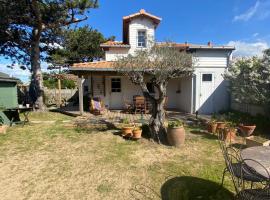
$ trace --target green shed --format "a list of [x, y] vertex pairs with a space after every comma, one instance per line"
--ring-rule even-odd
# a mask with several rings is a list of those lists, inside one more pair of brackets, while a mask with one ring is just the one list
[[7, 74], [0, 72], [0, 117], [4, 124], [9, 124], [10, 122], [8, 114], [9, 116], [9, 114], [4, 111], [6, 109], [14, 108], [18, 107], [17, 85], [17, 84], [19, 80], [11, 77]]

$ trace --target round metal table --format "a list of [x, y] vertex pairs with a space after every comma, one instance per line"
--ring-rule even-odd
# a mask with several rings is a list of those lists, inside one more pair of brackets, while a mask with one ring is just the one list
[[[266, 168], [266, 170], [258, 164], [255, 162], [254, 162], [247, 160], [245, 162], [248, 166], [253, 168], [257, 172], [267, 178], [270, 178], [269, 173], [270, 175], [270, 146], [255, 146], [257, 147], [252, 147], [244, 149], [241, 152], [241, 156], [243, 160], [247, 159], [251, 159], [256, 161], [258, 162]], [[267, 169], [268, 173], [266, 171]]]

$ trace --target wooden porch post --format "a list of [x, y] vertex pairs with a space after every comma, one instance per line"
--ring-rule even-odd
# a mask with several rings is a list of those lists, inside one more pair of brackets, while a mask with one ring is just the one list
[[83, 77], [84, 76], [80, 75], [78, 77], [78, 84], [79, 100], [79, 107], [80, 115], [83, 115], [83, 111], [84, 113], [83, 109], [84, 105], [83, 107]]

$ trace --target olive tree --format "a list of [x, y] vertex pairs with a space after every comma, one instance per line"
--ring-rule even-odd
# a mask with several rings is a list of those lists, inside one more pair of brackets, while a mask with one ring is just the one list
[[[115, 63], [115, 67], [117, 68], [118, 72], [126, 76], [130, 79], [133, 84], [139, 85], [145, 98], [149, 99], [150, 103], [152, 104], [151, 115], [149, 125], [152, 139], [160, 143], [165, 142], [166, 140], [166, 128], [164, 124], [165, 120], [165, 113], [164, 106], [166, 98], [166, 91], [169, 80], [182, 77], [191, 76], [193, 72], [193, 62], [192, 55], [188, 53], [184, 50], [179, 50], [169, 43], [164, 44], [166, 45], [152, 45], [152, 47], [148, 49], [136, 51], [134, 55], [130, 54], [126, 57], [119, 58]], [[150, 94], [146, 84], [150, 82], [153, 84], [158, 94], [154, 96]]]

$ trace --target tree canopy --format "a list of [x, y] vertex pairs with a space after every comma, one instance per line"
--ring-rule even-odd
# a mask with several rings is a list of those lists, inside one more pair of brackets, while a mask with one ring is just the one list
[[100, 44], [106, 41], [105, 37], [98, 31], [89, 27], [90, 26], [85, 26], [75, 29], [68, 29], [62, 32], [61, 38], [61, 42], [59, 48], [54, 48], [49, 51], [49, 56], [47, 60], [49, 62], [56, 65], [60, 65], [65, 66], [77, 62], [90, 62], [94, 60], [98, 60], [104, 57], [104, 52], [100, 46]]
[[14, 1], [6, 0], [0, 0], [1, 5], [0, 10], [0, 55], [13, 59], [13, 64], [18, 63], [24, 68], [29, 69], [32, 74], [30, 87], [32, 100], [39, 109], [44, 109], [43, 97], [44, 93], [43, 88], [43, 79], [41, 70], [40, 61], [45, 58], [46, 54], [42, 52], [47, 52], [49, 48], [51, 48], [60, 41], [59, 35], [64, 27], [70, 26], [71, 24], [78, 23], [87, 19], [88, 18], [87, 14], [90, 8], [96, 8], [98, 5], [96, 0], [18, 0]]

